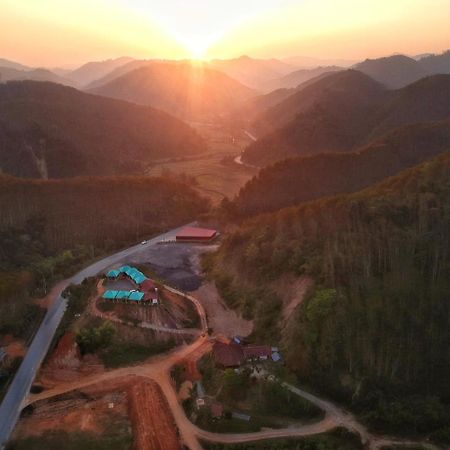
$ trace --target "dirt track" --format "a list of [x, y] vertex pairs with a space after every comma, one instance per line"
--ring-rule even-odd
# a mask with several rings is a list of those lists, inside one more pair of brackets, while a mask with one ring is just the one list
[[[327, 432], [338, 426], [342, 426], [360, 435], [363, 442], [367, 444], [369, 449], [379, 449], [383, 445], [395, 444], [400, 445], [408, 445], [412, 443], [386, 437], [377, 437], [373, 435], [350, 414], [331, 403], [290, 385], [284, 385], [294, 393], [305, 398], [325, 411], [325, 418], [318, 422], [294, 428], [272, 430], [250, 433], [221, 434], [208, 432], [197, 427], [187, 418], [175, 391], [174, 384], [170, 376], [170, 371], [173, 366], [181, 362], [190, 362], [198, 360], [201, 356], [211, 351], [213, 340], [206, 336], [202, 336], [189, 345], [181, 347], [165, 355], [159, 355], [140, 365], [122, 368], [99, 374], [86, 377], [75, 382], [64, 383], [38, 394], [30, 394], [23, 406], [58, 395], [89, 386], [95, 383], [101, 383], [134, 375], [149, 378], [159, 386], [163, 393], [179, 431], [181, 440], [191, 450], [201, 450], [199, 438], [214, 442], [229, 443], [245, 442], [283, 437], [302, 437]], [[135, 424], [137, 440], [144, 445], [144, 441], [149, 438], [145, 433], [153, 431], [152, 425], [141, 423]], [[170, 422], [170, 412], [161, 400], [156, 415], [163, 415], [163, 430]], [[139, 387], [135, 393], [146, 399], [156, 395], [153, 387], [147, 392], [145, 387]], [[201, 318], [202, 328], [206, 328], [206, 315], [200, 302], [193, 298]], [[158, 447], [161, 443], [155, 429], [155, 447], [148, 447], [166, 449], [170, 447]], [[426, 443], [425, 448], [436, 449], [438, 448]], [[150, 414], [146, 405], [148, 401], [144, 400], [144, 410]], [[147, 447], [137, 447], [143, 449]]]
[[181, 446], [177, 434], [177, 428], [174, 419], [168, 406], [167, 401], [157, 383], [151, 380], [146, 380], [135, 384], [129, 390], [129, 416], [133, 426], [134, 436], [134, 448], [137, 450], [180, 450]]

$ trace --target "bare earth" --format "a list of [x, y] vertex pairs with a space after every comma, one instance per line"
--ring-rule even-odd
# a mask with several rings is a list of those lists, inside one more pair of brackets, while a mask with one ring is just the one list
[[242, 318], [235, 311], [228, 308], [220, 296], [214, 283], [210, 282], [206, 282], [197, 290], [192, 293], [194, 297], [198, 298], [205, 310], [207, 315], [209, 326], [213, 329], [214, 333], [226, 336], [247, 336], [253, 331], [253, 322]]

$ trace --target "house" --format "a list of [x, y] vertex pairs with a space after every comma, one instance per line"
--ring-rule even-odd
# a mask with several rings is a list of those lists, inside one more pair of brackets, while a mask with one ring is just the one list
[[260, 361], [267, 360], [272, 356], [272, 351], [270, 346], [259, 346], [250, 345], [243, 347], [243, 349], [245, 360], [249, 361], [260, 360]]
[[210, 407], [210, 409], [211, 417], [215, 419], [220, 419], [223, 415], [223, 405], [219, 403], [212, 403]]
[[225, 368], [232, 368], [239, 367], [245, 360], [243, 349], [241, 346], [233, 342], [228, 344], [221, 342], [215, 342], [212, 351], [214, 360], [217, 366]]
[[207, 242], [212, 240], [218, 236], [217, 230], [212, 229], [208, 229], [193, 227], [186, 227], [177, 233], [176, 238], [176, 242]]

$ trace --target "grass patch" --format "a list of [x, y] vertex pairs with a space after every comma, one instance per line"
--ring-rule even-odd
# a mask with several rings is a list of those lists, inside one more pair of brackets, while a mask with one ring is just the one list
[[119, 341], [115, 341], [106, 349], [100, 353], [100, 357], [104, 365], [109, 368], [114, 368], [131, 365], [136, 363], [141, 362], [154, 355], [168, 351], [176, 346], [176, 342], [172, 339], [166, 342], [154, 342], [147, 345], [142, 345], [129, 342]]

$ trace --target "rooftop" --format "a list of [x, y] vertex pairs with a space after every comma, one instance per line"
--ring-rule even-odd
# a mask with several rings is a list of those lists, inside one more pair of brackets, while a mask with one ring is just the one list
[[201, 228], [193, 227], [186, 227], [177, 233], [176, 238], [179, 239], [210, 239], [217, 235], [217, 230]]

